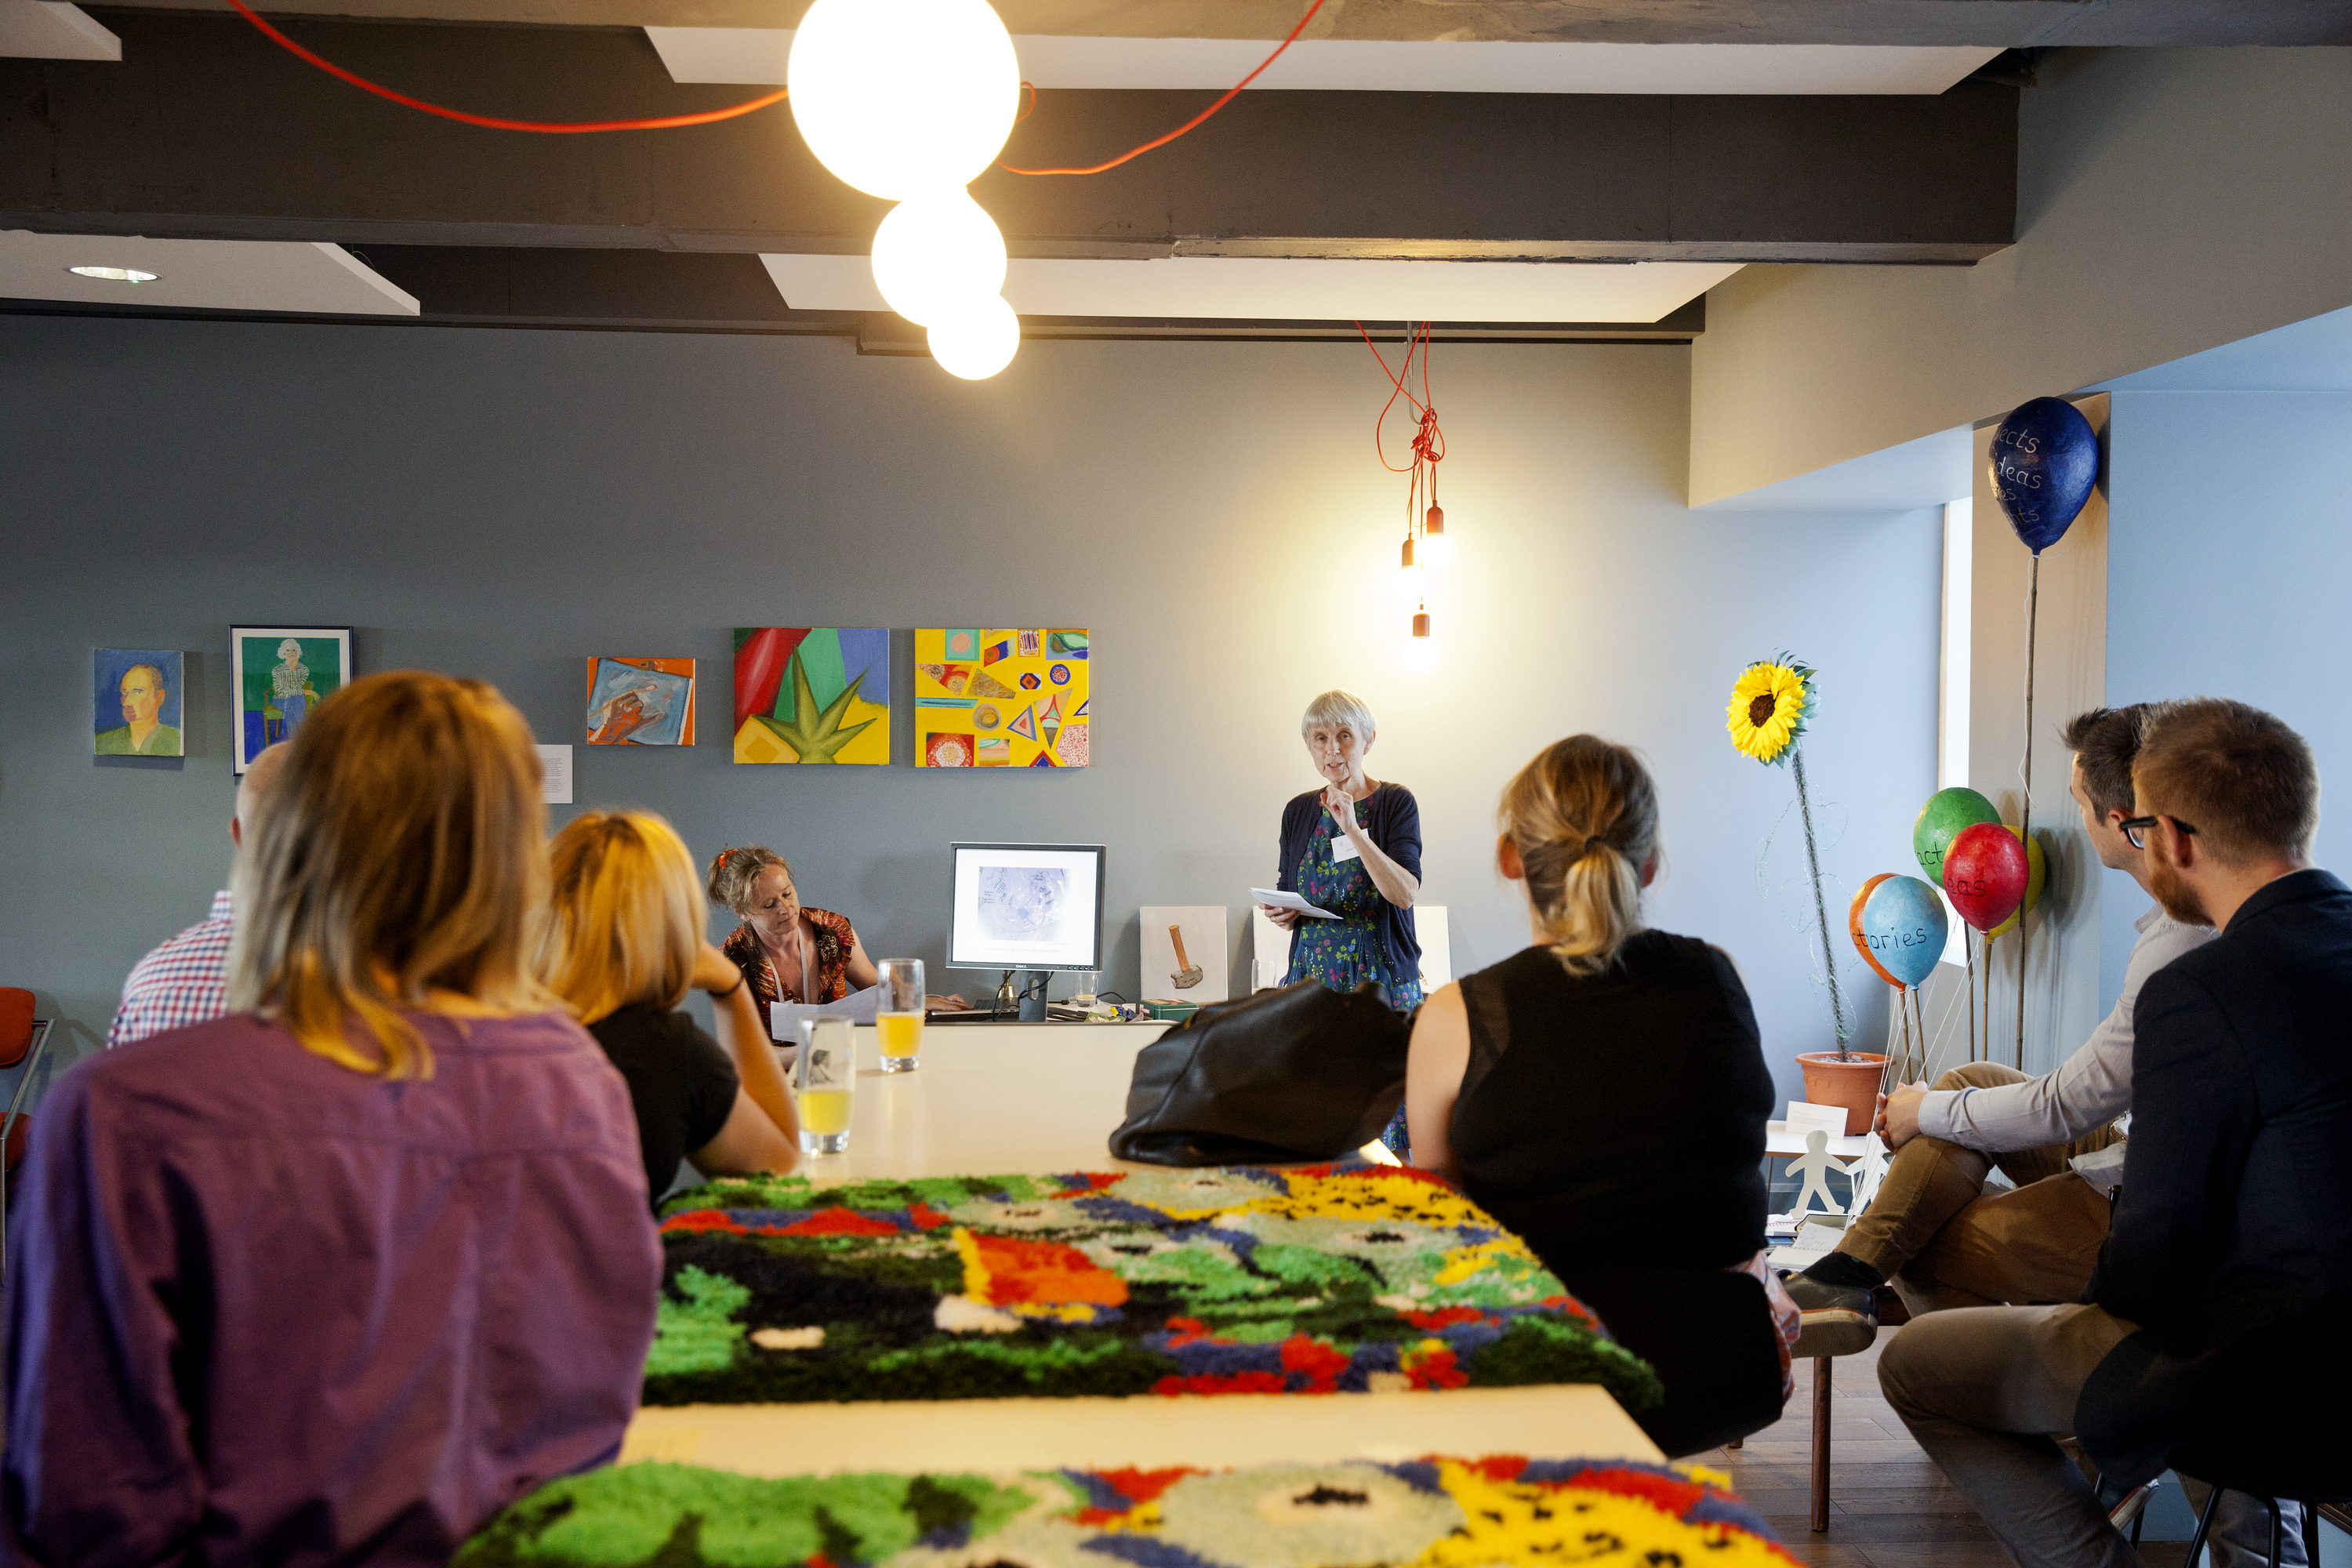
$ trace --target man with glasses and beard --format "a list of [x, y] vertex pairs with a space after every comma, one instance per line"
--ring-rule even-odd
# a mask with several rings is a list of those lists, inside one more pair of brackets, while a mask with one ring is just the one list
[[[2352, 1052], [2344, 1043], [2352, 1008], [2352, 889], [2308, 860], [2318, 816], [2318, 772], [2304, 739], [2273, 716], [2235, 701], [2195, 699], [2158, 710], [2133, 768], [2138, 814], [2118, 825], [2145, 853], [2147, 887], [2174, 920], [2216, 927], [2219, 936], [2147, 979], [2136, 1007], [2131, 1138], [2110, 1233], [2083, 1302], [2059, 1306], [1974, 1308], [1928, 1314], [1905, 1327], [1880, 1360], [1881, 1387], [1912, 1432], [2020, 1564], [2135, 1566], [2139, 1559], [2053, 1434], [2074, 1431], [2114, 1484], [2134, 1485], [2165, 1470], [2176, 1447], [2192, 1445], [2256, 1476], [2277, 1475], [2311, 1440], [2294, 1414], [2331, 1413], [2352, 1390], [2336, 1330], [2352, 1317]], [[2302, 1562], [2290, 1513], [2283, 1562]]]

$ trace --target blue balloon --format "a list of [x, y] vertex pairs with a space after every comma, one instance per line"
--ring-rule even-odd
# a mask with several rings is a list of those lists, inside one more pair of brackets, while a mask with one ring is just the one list
[[2098, 438], [2085, 417], [2070, 403], [2055, 397], [2038, 397], [2018, 406], [2000, 422], [1992, 438], [1989, 458], [1990, 477], [1995, 494], [2014, 531], [2035, 556], [2061, 539], [2094, 490], [2099, 468]]
[[1919, 878], [1894, 877], [1879, 884], [1864, 905], [1861, 922], [1864, 936], [1875, 961], [1905, 985], [1916, 986], [1928, 977], [1945, 949], [1948, 929], [1948, 914], [1938, 891]]

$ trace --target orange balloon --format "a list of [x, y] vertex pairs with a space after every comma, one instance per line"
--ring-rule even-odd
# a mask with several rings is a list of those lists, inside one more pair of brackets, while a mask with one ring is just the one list
[[1889, 984], [1902, 990], [1902, 983], [1880, 964], [1873, 953], [1864, 934], [1862, 925], [1863, 910], [1870, 896], [1879, 884], [1890, 879], [1895, 873], [1882, 873], [1868, 879], [1856, 893], [1850, 905], [1849, 921], [1850, 935], [1857, 951], [1874, 972]]

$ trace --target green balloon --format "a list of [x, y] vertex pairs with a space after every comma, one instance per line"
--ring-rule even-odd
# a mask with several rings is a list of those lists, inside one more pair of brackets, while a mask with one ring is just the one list
[[1963, 785], [1940, 790], [1927, 800], [1916, 819], [1913, 837], [1915, 854], [1929, 882], [1940, 889], [1943, 885], [1943, 860], [1947, 847], [1957, 834], [1972, 825], [2000, 822], [1999, 813], [1984, 795]]

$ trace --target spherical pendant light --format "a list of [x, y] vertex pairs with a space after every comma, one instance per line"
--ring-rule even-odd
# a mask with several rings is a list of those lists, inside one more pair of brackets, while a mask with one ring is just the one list
[[873, 275], [880, 292], [894, 310], [917, 324], [927, 325], [971, 310], [1003, 288], [1007, 263], [1005, 243], [992, 218], [961, 189], [915, 197], [892, 209], [877, 229], [872, 251]]
[[964, 186], [987, 168], [1003, 145], [1018, 109], [1020, 69], [1010, 35], [987, 0], [815, 0], [799, 23], [786, 72], [793, 116], [809, 148], [833, 174], [860, 190], [891, 200]]
[[931, 353], [943, 368], [967, 380], [983, 380], [999, 373], [1010, 363], [1018, 348], [1020, 331], [1017, 316], [1001, 296], [990, 295], [981, 301], [929, 326], [928, 337]]

